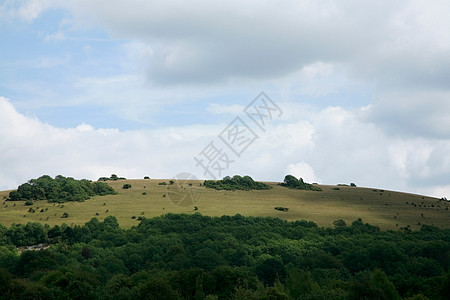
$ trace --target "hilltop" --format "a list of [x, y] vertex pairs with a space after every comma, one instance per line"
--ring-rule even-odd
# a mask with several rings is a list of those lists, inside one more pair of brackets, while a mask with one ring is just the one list
[[[0, 209], [0, 223], [7, 226], [13, 223], [24, 223], [35, 221], [52, 225], [66, 223], [70, 225], [83, 224], [95, 217], [102, 219], [107, 216], [114, 215], [123, 227], [130, 227], [138, 224], [138, 220], [170, 213], [199, 213], [210, 216], [233, 215], [239, 214], [246, 216], [276, 217], [287, 220], [308, 220], [325, 227], [334, 227], [333, 221], [342, 220], [348, 224], [359, 218], [366, 222], [384, 229], [399, 230], [403, 228], [418, 229], [423, 224], [436, 226], [440, 228], [450, 228], [448, 202], [437, 198], [413, 194], [378, 189], [348, 186], [314, 185], [319, 190], [297, 190], [281, 186], [275, 182], [265, 182], [271, 189], [244, 191], [217, 190], [203, 187], [203, 181], [193, 180], [182, 183], [173, 182], [169, 179], [122, 179], [105, 182], [117, 191], [116, 195], [95, 196], [83, 202], [48, 203], [47, 201], [38, 201], [31, 205], [25, 205], [23, 201], [5, 201], [10, 191], [0, 191], [1, 204]], [[287, 212], [275, 210], [275, 207], [288, 208]], [[126, 184], [129, 188], [123, 189]]]

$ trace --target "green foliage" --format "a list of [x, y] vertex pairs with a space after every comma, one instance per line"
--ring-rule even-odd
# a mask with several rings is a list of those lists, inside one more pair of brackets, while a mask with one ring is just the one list
[[347, 225], [345, 221], [341, 219], [333, 221], [333, 225], [336, 227], [346, 227]]
[[27, 205], [32, 205], [34, 200], [46, 200], [49, 202], [84, 201], [95, 195], [102, 195], [115, 194], [115, 190], [103, 182], [92, 182], [86, 179], [76, 180], [74, 178], [57, 175], [54, 179], [47, 175], [45, 175], [35, 179], [31, 179], [30, 181], [19, 186], [17, 190], [9, 193], [9, 201], [16, 201], [25, 200]]
[[122, 180], [126, 180], [126, 178], [124, 177], [119, 177], [115, 174], [112, 174], [109, 178], [107, 177], [101, 177], [97, 180], [100, 181], [113, 181]]
[[282, 184], [281, 182], [279, 185], [290, 188], [294, 189], [305, 190], [318, 191], [322, 191], [322, 189], [321, 188], [311, 184], [304, 182], [302, 178], [298, 179], [291, 175], [286, 175]]
[[132, 187], [131, 184], [124, 184], [122, 187], [122, 189], [128, 189]]
[[276, 207], [273, 209], [280, 211], [287, 212], [289, 209], [290, 208], [284, 207]]
[[255, 182], [250, 176], [246, 176], [242, 177], [238, 175], [231, 177], [227, 176], [220, 180], [215, 181], [211, 180], [205, 180], [203, 185], [207, 188], [212, 188], [218, 190], [264, 190], [271, 189], [271, 186], [261, 182]]
[[268, 258], [260, 263], [256, 268], [256, 274], [261, 281], [266, 285], [273, 286], [273, 285], [277, 279], [283, 281], [285, 280], [286, 274], [286, 270], [283, 262], [278, 259], [272, 258]]
[[[14, 224], [8, 227], [0, 226], [0, 299], [248, 299], [407, 299], [448, 299], [450, 284], [450, 230], [431, 227], [408, 233], [389, 231], [383, 231], [358, 219], [349, 225], [322, 229], [312, 222], [302, 221], [290, 222], [276, 218], [233, 216], [212, 217], [192, 214], [169, 214], [149, 219], [144, 218], [131, 229], [121, 229], [115, 216], [108, 216], [102, 221], [94, 218], [82, 226], [44, 226], [38, 223]], [[19, 247], [49, 242], [49, 246], [46, 250], [32, 251]]]

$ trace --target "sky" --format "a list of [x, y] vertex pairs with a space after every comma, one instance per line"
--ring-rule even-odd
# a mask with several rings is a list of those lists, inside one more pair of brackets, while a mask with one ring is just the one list
[[446, 1], [386, 1], [268, 0], [228, 1], [56, 0], [0, 0], [0, 190], [13, 189], [22, 183], [45, 174], [93, 179], [112, 174], [129, 178], [173, 178], [186, 171], [201, 179], [250, 174], [255, 180], [280, 181], [288, 174], [324, 184], [355, 183], [359, 186], [373, 187], [450, 198], [450, 3]]

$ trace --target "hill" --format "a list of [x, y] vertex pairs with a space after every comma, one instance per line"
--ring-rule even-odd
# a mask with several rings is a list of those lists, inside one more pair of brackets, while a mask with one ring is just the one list
[[[440, 228], [450, 228], [448, 203], [437, 198], [399, 192], [368, 188], [343, 186], [315, 185], [323, 191], [314, 191], [290, 189], [273, 182], [266, 182], [273, 188], [266, 190], [238, 191], [217, 190], [203, 187], [203, 181], [189, 181], [180, 185], [176, 182], [170, 184], [169, 180], [157, 179], [127, 180], [108, 181], [107, 183], [117, 191], [118, 195], [95, 196], [83, 202], [49, 203], [45, 201], [37, 201], [31, 206], [25, 206], [23, 201], [5, 201], [10, 191], [0, 191], [1, 204], [0, 209], [0, 223], [7, 226], [13, 223], [24, 223], [36, 221], [52, 225], [66, 223], [70, 225], [83, 224], [95, 217], [102, 219], [110, 214], [116, 216], [120, 224], [125, 228], [137, 225], [140, 218], [158, 216], [168, 213], [192, 213], [199, 212], [204, 215], [215, 216], [240, 214], [246, 216], [266, 216], [277, 217], [287, 220], [306, 220], [316, 222], [319, 226], [332, 227], [335, 220], [343, 220], [348, 224], [359, 218], [366, 222], [384, 229], [394, 230], [403, 228], [418, 229], [423, 224], [436, 226]], [[277, 211], [274, 207], [286, 207], [288, 211]], [[127, 183], [132, 188], [122, 189]], [[62, 217], [65, 212], [67, 217]]]

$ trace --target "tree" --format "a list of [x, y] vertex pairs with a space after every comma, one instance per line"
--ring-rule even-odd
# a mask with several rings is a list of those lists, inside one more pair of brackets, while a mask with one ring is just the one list
[[294, 176], [290, 175], [286, 175], [283, 181], [283, 183], [279, 184], [279, 185], [294, 189], [304, 190], [321, 191], [321, 188], [318, 187], [304, 182], [303, 178], [296, 179]]
[[138, 286], [138, 291], [139, 299], [158, 300], [172, 300], [181, 299], [178, 293], [171, 288], [170, 284], [166, 280], [161, 277], [153, 277]]
[[85, 179], [79, 180], [69, 177], [65, 177], [61, 175], [56, 176], [54, 179], [47, 175], [45, 175], [36, 179], [32, 179], [28, 182], [20, 185], [16, 191], [11, 191], [9, 197], [11, 201], [26, 200], [30, 201], [35, 200], [46, 200], [49, 202], [84, 201], [95, 195], [100, 195], [115, 194], [114, 190], [103, 182], [92, 183], [91, 181]]
[[265, 285], [272, 286], [275, 282], [276, 278], [283, 282], [286, 276], [286, 271], [284, 265], [280, 260], [274, 258], [270, 258], [265, 260], [256, 267], [256, 273], [258, 277]]
[[345, 221], [341, 219], [333, 221], [333, 225], [336, 227], [346, 227], [347, 225]]

